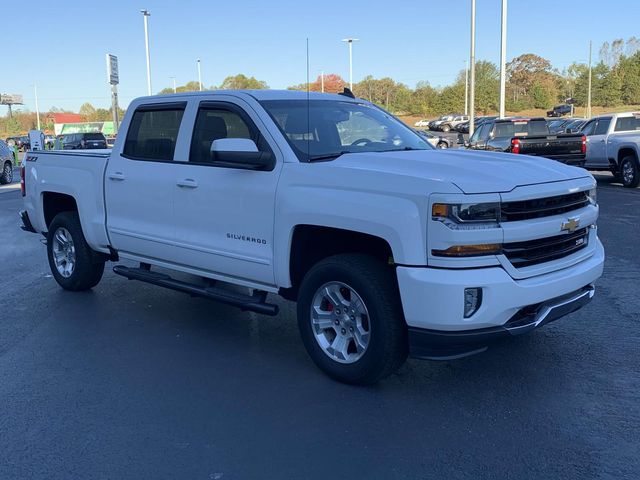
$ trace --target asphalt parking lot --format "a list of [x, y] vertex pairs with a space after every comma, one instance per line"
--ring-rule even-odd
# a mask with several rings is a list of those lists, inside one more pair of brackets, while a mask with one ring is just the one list
[[640, 479], [640, 297], [634, 289], [639, 285], [640, 190], [627, 190], [613, 183], [611, 175], [599, 175], [600, 231], [607, 253], [605, 272], [592, 303], [581, 311], [531, 334], [496, 346], [481, 355], [451, 362], [409, 361], [398, 374], [374, 387], [362, 388], [337, 384], [320, 373], [308, 358], [299, 339], [292, 304], [282, 300], [279, 317], [265, 317], [150, 286], [129, 282], [109, 272], [94, 291], [76, 294], [62, 291], [51, 277], [40, 237], [18, 230], [16, 213], [23, 202], [14, 186], [0, 192], [0, 479], [233, 479], [278, 478], [594, 479]]

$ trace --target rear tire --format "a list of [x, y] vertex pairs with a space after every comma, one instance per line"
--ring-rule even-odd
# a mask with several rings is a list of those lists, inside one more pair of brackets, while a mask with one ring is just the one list
[[620, 165], [620, 175], [622, 182], [623, 186], [627, 188], [636, 188], [640, 183], [640, 170], [638, 164], [638, 160], [633, 156], [625, 156]]
[[405, 362], [408, 352], [407, 330], [394, 271], [381, 261], [367, 255], [353, 254], [341, 254], [324, 259], [311, 268], [302, 281], [298, 297], [297, 312], [299, 328], [305, 348], [316, 365], [329, 376], [341, 382], [362, 385], [373, 384], [393, 373]]
[[450, 125], [446, 124], [443, 126], [442, 127], [442, 131], [446, 133], [450, 131], [451, 129]]
[[0, 184], [8, 184], [12, 182], [13, 180], [13, 168], [11, 162], [5, 162], [2, 169], [0, 173]]
[[103, 275], [105, 263], [104, 257], [90, 248], [85, 239], [77, 212], [63, 212], [55, 216], [49, 227], [47, 239], [47, 252], [51, 271], [56, 281], [63, 289], [73, 291], [81, 291], [91, 289], [99, 283]]
[[441, 141], [437, 143], [436, 147], [439, 149], [447, 149], [448, 147], [447, 143], [443, 141]]

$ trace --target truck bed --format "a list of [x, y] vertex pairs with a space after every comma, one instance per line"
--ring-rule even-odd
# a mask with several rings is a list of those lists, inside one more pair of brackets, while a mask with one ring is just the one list
[[80, 215], [88, 221], [83, 224], [83, 230], [88, 242], [102, 251], [107, 252], [109, 244], [105, 226], [106, 214], [104, 202], [104, 176], [111, 150], [69, 150], [30, 151], [26, 154], [24, 164], [25, 169], [26, 193], [25, 204], [30, 214], [37, 211], [41, 214], [31, 218], [32, 225], [39, 233], [47, 230], [44, 212], [36, 206], [44, 191], [69, 195], [77, 199], [83, 199], [78, 204]]

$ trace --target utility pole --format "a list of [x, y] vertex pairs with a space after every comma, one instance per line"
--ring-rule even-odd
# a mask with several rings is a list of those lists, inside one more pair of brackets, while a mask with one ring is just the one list
[[174, 93], [177, 93], [176, 83], [176, 79], [173, 75], [172, 77], [169, 78], [172, 79], [173, 85], [173, 89]]
[[505, 105], [506, 83], [506, 47], [507, 25], [507, 4], [508, 0], [502, 0], [502, 14], [501, 37], [501, 52], [500, 75], [500, 88], [499, 111], [499, 118], [505, 118]]
[[34, 86], [35, 104], [37, 120], [37, 130], [40, 130], [41, 128], [38, 99], [37, 86], [34, 82]]
[[344, 42], [348, 43], [349, 49], [349, 80], [350, 90], [353, 91], [353, 81], [352, 60], [352, 48], [353, 42], [355, 42], [359, 40], [360, 39], [354, 38], [347, 38], [342, 40]]
[[202, 87], [201, 70], [201, 62], [199, 58], [198, 57], [197, 62], [198, 78], [199, 86], [199, 90], [202, 91]]
[[592, 114], [592, 108], [591, 104], [592, 98], [592, 40], [589, 43], [589, 59], [588, 82], [588, 92], [587, 103], [586, 118], [591, 118]]
[[144, 18], [145, 45], [146, 55], [147, 79], [147, 92], [149, 96], [152, 95], [151, 75], [150, 70], [150, 57], [149, 46], [148, 23], [148, 18], [150, 14], [149, 10], [144, 9], [140, 11]]
[[476, 0], [471, 0], [471, 25], [470, 56], [470, 86], [469, 99], [470, 109], [469, 114], [470, 118], [469, 123], [469, 135], [473, 135], [475, 127], [475, 53], [475, 31], [476, 9]]
[[465, 65], [465, 85], [464, 114], [468, 116], [468, 101], [469, 79], [469, 72], [468, 61], [466, 60], [464, 61]]

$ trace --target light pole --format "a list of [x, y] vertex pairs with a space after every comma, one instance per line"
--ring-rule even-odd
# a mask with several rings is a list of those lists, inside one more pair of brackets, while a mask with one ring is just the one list
[[35, 104], [37, 121], [37, 130], [41, 129], [40, 117], [39, 112], [38, 96], [37, 89], [37, 84], [34, 83], [33, 87], [34, 87]]
[[176, 82], [176, 78], [173, 76], [168, 78], [172, 79], [173, 85], [173, 89], [174, 93], [177, 93]]
[[591, 119], [592, 113], [591, 101], [592, 93], [592, 40], [589, 43], [589, 58], [588, 81], [588, 89], [587, 106], [586, 117]]
[[147, 79], [147, 89], [148, 95], [152, 95], [152, 93], [150, 66], [149, 37], [148, 32], [148, 17], [150, 16], [150, 12], [145, 9], [142, 10], [140, 10], [144, 18], [145, 45], [146, 55]]
[[476, 0], [471, 0], [471, 29], [470, 52], [470, 85], [469, 100], [470, 108], [469, 115], [470, 119], [469, 122], [469, 136], [473, 135], [475, 127], [475, 53], [475, 31], [476, 9]]
[[465, 85], [464, 114], [468, 116], [468, 96], [469, 82], [469, 78], [468, 80], [469, 74], [468, 61], [464, 60], [465, 68]]
[[349, 80], [350, 90], [352, 91], [353, 90], [353, 86], [352, 57], [352, 48], [353, 42], [359, 41], [359, 39], [355, 38], [344, 38], [346, 39], [342, 39], [342, 41], [348, 43], [349, 49]]
[[199, 58], [197, 60], [198, 82], [199, 82], [199, 90], [202, 91], [201, 69], [201, 62]]
[[506, 82], [506, 46], [507, 24], [507, 4], [508, 0], [502, 0], [502, 15], [501, 38], [501, 52], [500, 75], [500, 89], [499, 112], [499, 118], [505, 118], [505, 104]]

